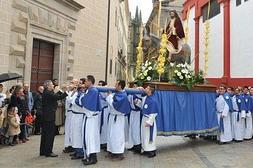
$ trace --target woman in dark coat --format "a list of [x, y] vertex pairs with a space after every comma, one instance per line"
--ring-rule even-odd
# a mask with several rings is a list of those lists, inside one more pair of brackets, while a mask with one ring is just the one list
[[16, 85], [14, 89], [13, 93], [11, 97], [11, 104], [10, 102], [11, 107], [17, 107], [18, 109], [18, 114], [20, 118], [20, 126], [21, 132], [19, 136], [19, 139], [24, 143], [28, 140], [26, 135], [27, 135], [26, 131], [25, 122], [26, 115], [28, 114], [28, 105], [26, 100], [24, 96], [23, 87], [20, 85]]

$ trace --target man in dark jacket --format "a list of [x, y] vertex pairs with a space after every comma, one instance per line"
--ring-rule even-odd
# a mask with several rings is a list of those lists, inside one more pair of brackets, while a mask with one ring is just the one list
[[59, 88], [58, 87], [54, 88], [54, 86], [51, 80], [45, 81], [44, 88], [45, 89], [42, 95], [42, 131], [40, 149], [40, 155], [43, 156], [43, 155], [47, 157], [55, 157], [59, 156], [57, 155], [52, 152], [55, 134], [55, 113], [58, 105], [56, 101], [61, 100], [67, 97], [66, 88], [67, 87], [63, 88], [64, 93], [60, 94]]
[[44, 89], [43, 85], [38, 87], [38, 92], [36, 93], [34, 93], [34, 104], [33, 109], [35, 117], [36, 115], [35, 120], [35, 127], [34, 134], [36, 135], [40, 135], [41, 131], [41, 127], [42, 113], [42, 96]]

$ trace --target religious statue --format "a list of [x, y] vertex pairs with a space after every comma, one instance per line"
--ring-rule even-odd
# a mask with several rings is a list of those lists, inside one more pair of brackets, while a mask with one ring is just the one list
[[[189, 65], [191, 62], [191, 50], [190, 46], [186, 43], [184, 41], [185, 34], [184, 33], [184, 29], [181, 21], [176, 11], [172, 10], [171, 12], [170, 10], [170, 15], [171, 19], [165, 30], [163, 30], [163, 33], [166, 33], [168, 38], [167, 51], [168, 49], [166, 60], [167, 58], [167, 62], [170, 62], [178, 64], [187, 62]], [[158, 59], [159, 51], [161, 47], [161, 37], [159, 37], [151, 32], [150, 25], [146, 25], [143, 30], [142, 46], [143, 52], [144, 60], [150, 60], [150, 59], [154, 60]]]
[[170, 11], [170, 15], [171, 19], [168, 25], [167, 24], [166, 32], [168, 39], [168, 46], [167, 48], [171, 54], [176, 54], [181, 51], [183, 43], [183, 39], [185, 36], [183, 26], [181, 21], [176, 11], [175, 10], [171, 10], [173, 11]]

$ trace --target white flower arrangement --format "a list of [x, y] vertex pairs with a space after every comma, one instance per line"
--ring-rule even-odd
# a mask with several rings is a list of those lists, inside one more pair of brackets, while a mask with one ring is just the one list
[[149, 61], [145, 61], [147, 62], [143, 63], [141, 67], [142, 67], [142, 71], [137, 75], [137, 80], [146, 81], [151, 81], [152, 79], [151, 75], [154, 70], [155, 70], [154, 65], [151, 64], [153, 63]]
[[176, 85], [183, 86], [181, 85], [186, 85], [190, 90], [194, 83], [194, 81], [193, 80], [195, 75], [193, 70], [192, 70], [190, 65], [186, 63], [184, 64], [179, 64], [175, 66], [174, 73], [173, 77], [172, 77]]

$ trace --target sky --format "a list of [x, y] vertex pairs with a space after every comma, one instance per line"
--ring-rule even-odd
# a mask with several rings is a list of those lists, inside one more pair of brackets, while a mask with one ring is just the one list
[[152, 9], [152, 0], [129, 0], [129, 6], [132, 18], [133, 17], [135, 16], [136, 7], [137, 5], [142, 12], [142, 15], [143, 23], [146, 23], [151, 13]]

